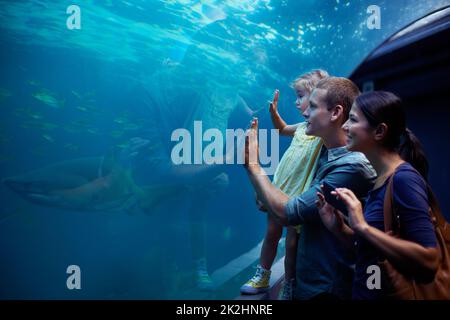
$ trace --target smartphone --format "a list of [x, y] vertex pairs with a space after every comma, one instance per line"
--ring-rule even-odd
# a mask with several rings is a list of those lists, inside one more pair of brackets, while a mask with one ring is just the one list
[[323, 186], [322, 192], [323, 192], [326, 202], [327, 202], [335, 208], [342, 212], [345, 215], [347, 215], [347, 208], [345, 204], [342, 200], [336, 198], [336, 196], [331, 194], [331, 191], [335, 191], [336, 187], [324, 181], [322, 184]]

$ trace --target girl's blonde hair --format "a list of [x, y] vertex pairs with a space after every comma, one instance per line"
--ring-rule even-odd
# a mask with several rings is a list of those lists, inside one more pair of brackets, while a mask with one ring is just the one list
[[316, 69], [302, 75], [298, 77], [291, 83], [291, 87], [295, 89], [299, 87], [303, 88], [309, 92], [310, 93], [312, 92], [320, 80], [321, 80], [330, 76], [329, 75], [325, 70], [320, 69]]

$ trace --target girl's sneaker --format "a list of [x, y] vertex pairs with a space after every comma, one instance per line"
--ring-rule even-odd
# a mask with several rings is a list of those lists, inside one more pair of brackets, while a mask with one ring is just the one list
[[255, 275], [246, 283], [240, 288], [240, 292], [243, 294], [251, 294], [249, 295], [262, 293], [268, 290], [269, 286], [269, 283], [271, 272], [270, 270], [267, 270], [258, 265]]

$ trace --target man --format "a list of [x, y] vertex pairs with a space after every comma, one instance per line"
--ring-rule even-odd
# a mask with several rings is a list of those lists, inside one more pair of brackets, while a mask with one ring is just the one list
[[320, 152], [320, 156], [316, 175], [309, 189], [297, 197], [291, 199], [273, 185], [263, 172], [257, 160], [258, 149], [257, 130], [257, 119], [254, 119], [246, 138], [245, 155], [245, 166], [252, 184], [258, 197], [270, 214], [282, 225], [302, 225], [297, 252], [297, 280], [296, 299], [343, 299], [350, 298], [353, 272], [352, 265], [352, 252], [340, 245], [326, 229], [321, 222], [315, 202], [321, 185], [326, 182], [335, 187], [345, 187], [353, 190], [358, 197], [364, 197], [371, 188], [377, 175], [362, 153], [350, 152], [346, 149], [346, 135], [342, 128], [343, 123], [347, 120], [351, 106], [359, 91], [355, 84], [348, 79], [335, 77], [331, 77], [320, 81], [310, 97], [310, 106], [302, 113], [307, 123], [306, 134], [322, 138], [324, 144]]

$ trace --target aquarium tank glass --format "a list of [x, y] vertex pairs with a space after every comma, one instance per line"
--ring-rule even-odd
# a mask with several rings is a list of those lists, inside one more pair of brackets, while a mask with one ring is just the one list
[[[239, 158], [241, 140], [227, 134], [246, 130], [252, 117], [258, 117], [260, 129], [267, 129], [268, 140], [275, 144], [268, 104], [277, 88], [280, 93], [278, 109], [288, 123], [299, 123], [303, 118], [295, 107], [296, 96], [290, 84], [298, 75], [319, 67], [336, 76], [348, 76], [373, 49], [398, 30], [431, 11], [446, 5], [449, 1], [251, 0], [162, 0], [4, 1], [0, 3], [0, 224], [0, 299], [232, 299], [239, 295], [239, 288], [254, 273], [267, 223], [267, 215], [260, 212], [255, 204], [255, 196]], [[370, 26], [373, 4], [379, 8], [379, 27]], [[280, 158], [291, 140], [280, 136], [278, 154]], [[284, 255], [281, 240], [277, 260]]]

